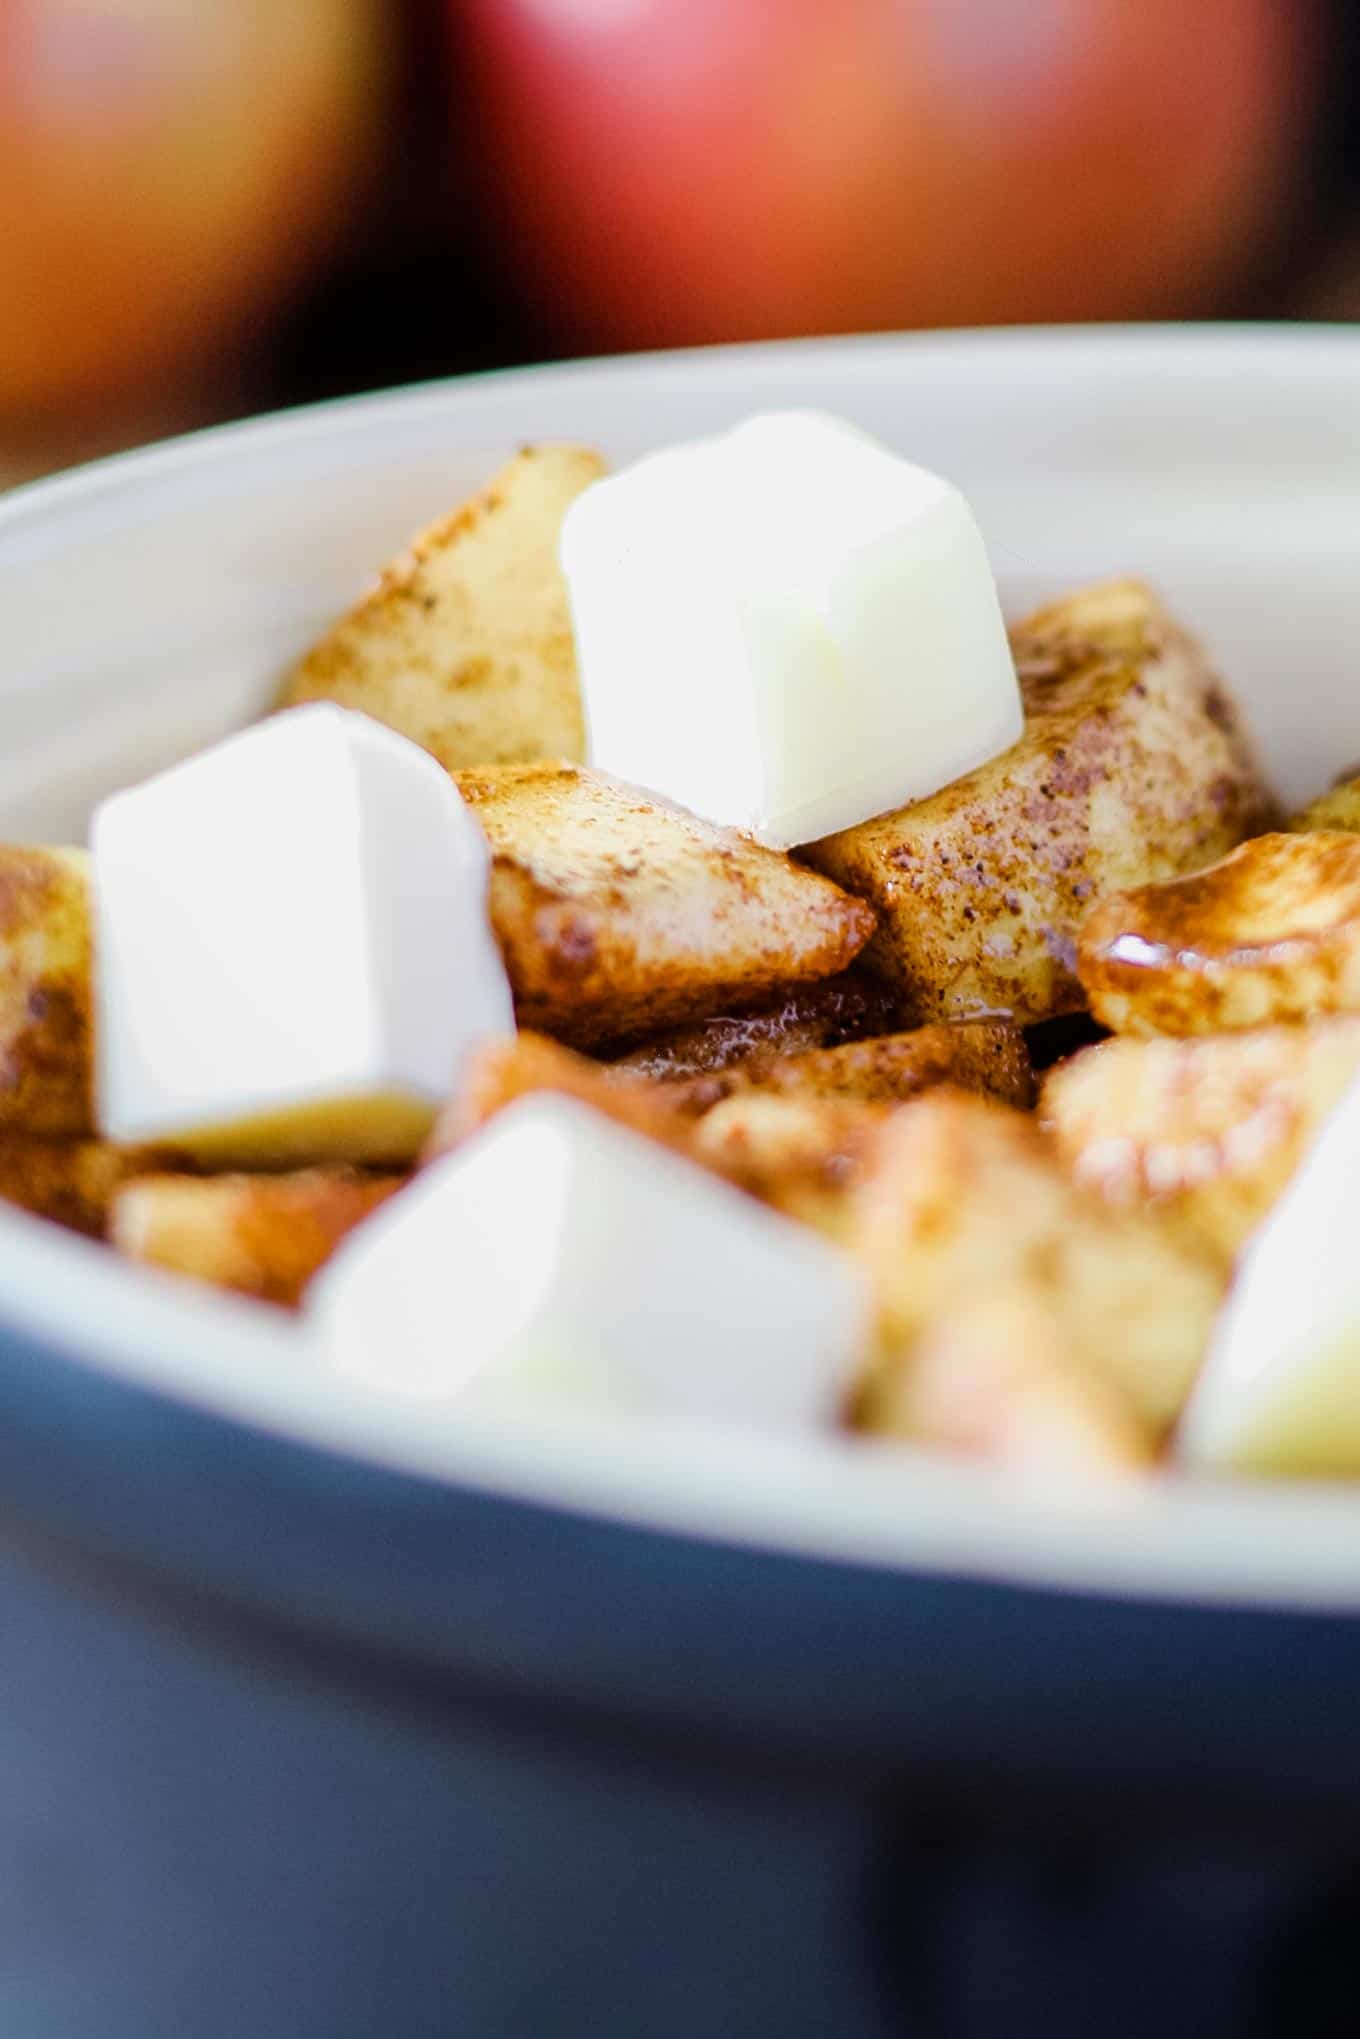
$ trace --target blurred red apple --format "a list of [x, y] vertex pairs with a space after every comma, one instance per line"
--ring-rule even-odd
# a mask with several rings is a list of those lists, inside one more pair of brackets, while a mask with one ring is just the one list
[[225, 352], [308, 263], [341, 218], [374, 121], [384, 0], [0, 0], [0, 413], [18, 414], [125, 399]]
[[910, 325], [1168, 315], [1210, 306], [1256, 236], [1277, 219], [1313, 71], [1308, 5], [1296, 0], [448, 0], [473, 107], [481, 107], [484, 165], [508, 252], [580, 340], [631, 345]]

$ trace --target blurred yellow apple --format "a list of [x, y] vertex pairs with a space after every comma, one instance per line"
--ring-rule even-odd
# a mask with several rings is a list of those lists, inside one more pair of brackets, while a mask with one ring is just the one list
[[0, 0], [0, 415], [21, 416], [146, 396], [155, 385], [227, 354], [317, 256], [343, 219], [368, 155], [381, 97], [386, 10], [382, 0]]

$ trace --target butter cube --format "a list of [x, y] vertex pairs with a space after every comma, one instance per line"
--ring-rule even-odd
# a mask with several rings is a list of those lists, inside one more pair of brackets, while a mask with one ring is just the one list
[[328, 1362], [392, 1393], [497, 1410], [550, 1405], [790, 1431], [822, 1428], [835, 1422], [857, 1358], [865, 1319], [859, 1283], [846, 1256], [794, 1221], [775, 1214], [702, 1169], [571, 1099], [543, 1094], [512, 1105], [468, 1144], [433, 1164], [347, 1240], [308, 1291], [309, 1312]]
[[1247, 1248], [1182, 1427], [1181, 1454], [1192, 1463], [1244, 1472], [1360, 1477], [1360, 1137], [1360, 1085], [1355, 1085], [1329, 1117], [1290, 1186]]
[[361, 715], [318, 704], [275, 717], [102, 804], [92, 825], [98, 1112], [101, 1130], [115, 1142], [171, 1144], [215, 1165], [270, 1166], [306, 1161], [400, 1162], [414, 1155], [471, 1041], [513, 1028], [511, 992], [487, 918], [489, 848], [449, 776], [416, 746]]
[[762, 414], [721, 435], [669, 448], [587, 488], [567, 510], [562, 541], [593, 764], [778, 849], [807, 842], [926, 796], [1011, 747], [1023, 730], [1018, 684], [985, 545], [963, 495], [940, 478], [892, 454], [856, 428], [818, 412]]

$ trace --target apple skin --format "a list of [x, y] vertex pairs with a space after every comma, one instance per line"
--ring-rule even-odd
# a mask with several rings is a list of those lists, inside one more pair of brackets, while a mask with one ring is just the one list
[[1282, 218], [1317, 71], [1308, 7], [1290, 0], [829, 0], [447, 0], [464, 90], [479, 120], [480, 158], [501, 241], [535, 295], [579, 342], [630, 347], [894, 327], [1182, 315], [1212, 309], [1255, 245]]
[[308, 269], [342, 225], [365, 170], [382, 106], [386, 34], [383, 0], [0, 0], [0, 417], [30, 421], [51, 414], [146, 399], [147, 390], [189, 378], [228, 355]]

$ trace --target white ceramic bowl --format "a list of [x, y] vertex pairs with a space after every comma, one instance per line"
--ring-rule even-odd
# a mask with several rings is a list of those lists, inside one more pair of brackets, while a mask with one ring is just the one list
[[[1147, 575], [1210, 645], [1244, 700], [1287, 797], [1309, 795], [1360, 751], [1360, 332], [1208, 328], [891, 338], [728, 350], [508, 374], [338, 405], [206, 434], [19, 491], [0, 503], [0, 827], [10, 839], [79, 839], [92, 800], [237, 724], [263, 705], [284, 666], [419, 523], [446, 509], [521, 441], [554, 436], [591, 440], [616, 461], [763, 407], [811, 403], [843, 413], [962, 485], [978, 511], [1012, 609], [1110, 572]], [[643, 1433], [586, 1423], [494, 1428], [390, 1404], [317, 1371], [288, 1323], [169, 1280], [125, 1269], [99, 1249], [8, 1211], [0, 1215], [0, 1316], [103, 1368], [267, 1428], [395, 1465], [661, 1525], [902, 1565], [1122, 1590], [1357, 1606], [1360, 1577], [1348, 1553], [1360, 1516], [1360, 1493], [1177, 1483], [1156, 1498], [1015, 1496], [986, 1475], [923, 1455], [831, 1442], [810, 1449]]]

